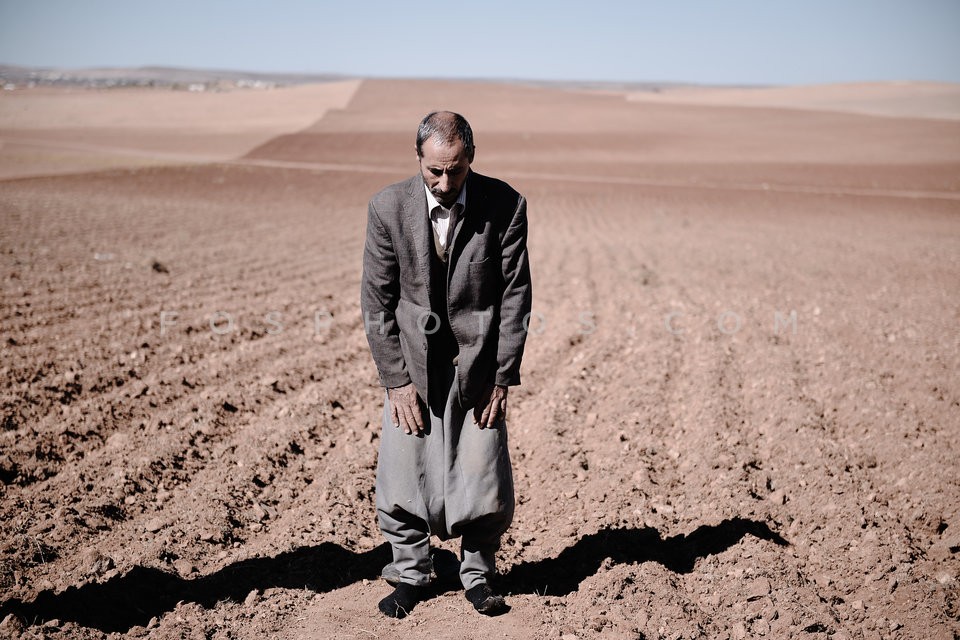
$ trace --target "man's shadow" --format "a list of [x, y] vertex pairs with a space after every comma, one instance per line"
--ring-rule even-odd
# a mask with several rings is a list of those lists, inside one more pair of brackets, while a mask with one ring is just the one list
[[[223, 600], [241, 602], [252, 591], [276, 587], [326, 592], [346, 586], [363, 579], [376, 579], [382, 567], [391, 560], [387, 543], [362, 553], [353, 552], [333, 543], [326, 543], [302, 548], [270, 558], [254, 558], [238, 562], [207, 576], [185, 579], [155, 568], [137, 566], [126, 573], [101, 583], [91, 583], [59, 592], [43, 591], [32, 601], [8, 600], [0, 603], [0, 619], [13, 612], [30, 625], [55, 618], [108, 632], [127, 632], [133, 626], [145, 626], [152, 618], [173, 610], [179, 602], [193, 602], [210, 609]], [[655, 528], [606, 528], [582, 538], [555, 557], [516, 565], [498, 580], [506, 593], [565, 595], [575, 591], [583, 580], [595, 573], [606, 557], [617, 563], [635, 563], [654, 561], [677, 573], [690, 573], [698, 559], [727, 550], [748, 534], [781, 546], [789, 543], [762, 522], [736, 518], [711, 526], [702, 526], [689, 534], [663, 539]], [[456, 588], [456, 559], [448, 552], [440, 552], [435, 559], [440, 584], [437, 593]]]
[[702, 525], [689, 534], [663, 539], [655, 528], [604, 528], [596, 533], [585, 536], [572, 546], [566, 548], [555, 557], [514, 565], [501, 579], [504, 587], [515, 593], [562, 596], [577, 590], [584, 579], [596, 573], [607, 557], [615, 563], [638, 563], [653, 561], [676, 573], [685, 574], [692, 571], [697, 560], [720, 553], [736, 544], [747, 534], [780, 546], [788, 546], [788, 542], [765, 523], [734, 517], [712, 526]]
[[362, 580], [375, 578], [390, 559], [389, 546], [383, 544], [370, 551], [356, 553], [328, 541], [315, 546], [305, 547], [271, 557], [253, 558], [237, 562], [209, 575], [188, 579], [151, 567], [137, 566], [123, 574], [103, 582], [72, 586], [59, 593], [48, 590], [41, 592], [33, 601], [23, 602], [13, 599], [0, 603], [0, 621], [9, 613], [15, 613], [28, 625], [55, 618], [108, 632], [127, 632], [133, 626], [146, 626], [152, 618], [173, 610], [179, 602], [193, 602], [210, 609], [220, 601], [242, 602], [251, 591], [276, 587], [327, 592]]

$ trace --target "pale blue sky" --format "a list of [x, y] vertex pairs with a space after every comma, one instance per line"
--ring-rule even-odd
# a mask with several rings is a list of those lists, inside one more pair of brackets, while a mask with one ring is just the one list
[[856, 81], [901, 80], [960, 81], [960, 0], [736, 0], [657, 2], [556, 1], [552, 2], [329, 2], [298, 0], [163, 0], [0, 0], [0, 63], [64, 67], [153, 65], [262, 71], [323, 72], [376, 76], [552, 79], [612, 81], [667, 81], [727, 84], [803, 84]]

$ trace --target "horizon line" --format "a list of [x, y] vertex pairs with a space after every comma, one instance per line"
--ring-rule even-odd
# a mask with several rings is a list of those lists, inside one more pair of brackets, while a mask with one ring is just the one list
[[25, 65], [0, 61], [0, 77], [4, 70], [15, 69], [30, 72], [63, 72], [74, 74], [111, 71], [116, 72], [127, 72], [174, 71], [268, 78], [282, 78], [288, 81], [314, 79], [321, 81], [342, 80], [416, 80], [462, 82], [529, 83], [543, 85], [571, 85], [600, 88], [620, 86], [657, 88], [662, 87], [686, 87], [760, 89], [764, 88], [849, 85], [854, 84], [927, 84], [960, 85], [960, 82], [914, 78], [903, 78], [876, 80], [855, 79], [818, 83], [759, 83], [741, 82], [719, 83], [678, 80], [668, 80], [555, 78], [487, 76], [442, 76], [363, 74], [346, 73], [333, 71], [269, 71], [219, 67], [195, 67], [161, 64], [148, 64], [132, 66], [111, 66], [107, 65], [81, 66], [53, 65]]

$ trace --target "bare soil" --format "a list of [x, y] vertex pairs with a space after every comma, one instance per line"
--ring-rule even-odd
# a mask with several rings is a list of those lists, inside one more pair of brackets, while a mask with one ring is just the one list
[[[948, 639], [960, 637], [960, 339], [960, 122], [758, 107], [648, 103], [614, 95], [474, 83], [365, 80], [343, 109], [319, 107], [312, 126], [288, 129], [234, 160], [165, 166], [129, 166], [60, 176], [56, 158], [39, 157], [30, 177], [0, 180], [0, 273], [3, 277], [0, 457], [0, 638], [655, 638]], [[467, 114], [478, 135], [476, 170], [508, 180], [529, 198], [535, 312], [520, 386], [511, 391], [508, 421], [518, 497], [517, 515], [497, 561], [511, 610], [498, 618], [480, 618], [453, 583], [398, 622], [380, 616], [375, 604], [390, 588], [376, 577], [389, 555], [375, 523], [373, 487], [382, 394], [363, 334], [358, 296], [366, 201], [379, 187], [412, 174], [414, 125], [425, 112], [446, 106]], [[142, 152], [223, 153], [198, 137], [188, 149], [145, 145]], [[115, 139], [91, 134], [81, 142], [111, 148]], [[117, 93], [114, 109], [136, 109]], [[65, 112], [76, 95], [60, 95]]]

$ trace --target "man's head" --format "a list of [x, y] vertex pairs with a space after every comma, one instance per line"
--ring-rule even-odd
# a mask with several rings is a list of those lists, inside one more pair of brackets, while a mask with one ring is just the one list
[[421, 122], [418, 130], [416, 144], [417, 157], [425, 184], [439, 203], [446, 207], [451, 207], [456, 201], [465, 181], [474, 157], [475, 150], [472, 131], [469, 124], [461, 115], [447, 111], [429, 113]]

